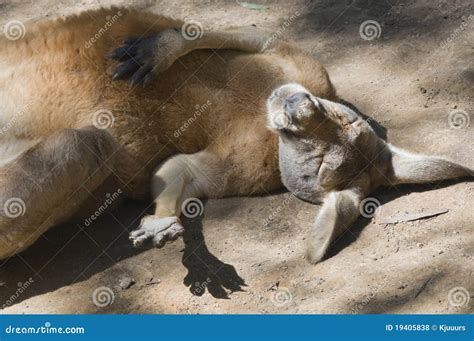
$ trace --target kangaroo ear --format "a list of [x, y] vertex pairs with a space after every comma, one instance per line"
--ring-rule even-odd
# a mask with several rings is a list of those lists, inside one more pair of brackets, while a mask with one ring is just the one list
[[412, 183], [425, 183], [464, 177], [474, 177], [474, 171], [468, 168], [439, 157], [427, 156], [408, 152], [388, 144], [391, 154], [391, 167], [389, 171], [389, 177], [391, 184]]
[[332, 242], [342, 233], [351, 227], [360, 214], [359, 205], [369, 185], [366, 186], [329, 193], [325, 199], [321, 208], [316, 218], [310, 234], [309, 243], [307, 251], [307, 258], [309, 262], [314, 264], [320, 262], [326, 254]]
[[317, 110], [322, 111], [324, 110], [324, 108], [321, 103], [318, 99], [318, 98], [310, 94], [309, 97], [312, 103], [313, 103]]

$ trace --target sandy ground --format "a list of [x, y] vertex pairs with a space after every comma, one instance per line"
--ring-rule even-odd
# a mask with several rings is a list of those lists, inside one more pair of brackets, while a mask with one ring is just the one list
[[[133, 250], [127, 238], [127, 231], [137, 227], [137, 219], [147, 207], [147, 203], [127, 202], [119, 210], [103, 216], [100, 222], [83, 231], [74, 226], [61, 226], [49, 232], [27, 251], [3, 264], [0, 270], [0, 306], [6, 307], [0, 313], [465, 313], [473, 311], [474, 278], [474, 243], [473, 224], [474, 182], [452, 182], [443, 184], [382, 189], [372, 195], [384, 205], [375, 219], [359, 219], [353, 229], [336, 242], [327, 260], [313, 267], [304, 260], [305, 237], [318, 208], [293, 198], [287, 193], [274, 193], [265, 197], [231, 198], [206, 202], [204, 215], [197, 219], [184, 221], [188, 229], [184, 238], [161, 249]], [[470, 1], [395, 1], [332, 1], [326, 0], [269, 2], [266, 10], [248, 9], [233, 1], [161, 1], [156, 4], [152, 1], [43, 1], [0, 3], [0, 26], [11, 20], [29, 21], [69, 14], [112, 3], [143, 8], [188, 20], [198, 20], [206, 29], [254, 25], [281, 32], [279, 38], [293, 41], [313, 54], [326, 65], [340, 94], [366, 114], [375, 118], [388, 129], [388, 138], [394, 144], [414, 151], [442, 155], [474, 169], [474, 129], [467, 122], [458, 129], [450, 127], [448, 115], [457, 110], [466, 118], [473, 115], [474, 63], [474, 4]], [[414, 213], [448, 208], [448, 213], [429, 219], [386, 225], [379, 222], [398, 213]], [[358, 29], [365, 20], [375, 20], [381, 25], [380, 37], [370, 40], [362, 39]], [[267, 226], [263, 222], [273, 217]]]

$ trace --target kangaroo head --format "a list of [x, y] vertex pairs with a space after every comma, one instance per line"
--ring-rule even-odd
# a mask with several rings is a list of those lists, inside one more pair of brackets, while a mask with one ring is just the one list
[[314, 96], [302, 86], [298, 84], [287, 84], [276, 89], [267, 100], [268, 127], [278, 133], [284, 131], [291, 132], [295, 134], [301, 135], [323, 123], [325, 119], [318, 102]]
[[360, 206], [364, 198], [380, 185], [392, 185], [402, 183], [414, 183], [431, 182], [460, 177], [472, 177], [474, 173], [470, 169], [441, 158], [410, 153], [394, 147], [378, 137], [364, 118], [345, 105], [313, 96], [309, 91], [299, 84], [287, 84], [276, 89], [267, 101], [268, 126], [279, 135], [280, 168], [285, 185], [298, 196], [304, 199], [322, 197], [323, 204], [317, 216], [309, 238], [308, 259], [313, 263], [321, 261], [333, 240], [356, 220], [360, 213]]
[[368, 134], [373, 134], [375, 139], [377, 137], [368, 124], [354, 111], [345, 105], [314, 96], [305, 88], [302, 85], [291, 83], [282, 86], [276, 89], [267, 100], [268, 127], [278, 134], [283, 135], [288, 133], [292, 135], [304, 138], [310, 138], [321, 141], [326, 140], [335, 142], [335, 137], [340, 137], [349, 132], [349, 126], [357, 122], [359, 125], [363, 125]]

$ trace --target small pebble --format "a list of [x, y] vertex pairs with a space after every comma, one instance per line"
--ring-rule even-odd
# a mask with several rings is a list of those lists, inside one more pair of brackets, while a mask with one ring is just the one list
[[118, 287], [123, 290], [130, 288], [135, 282], [135, 281], [133, 278], [126, 276], [124, 277], [123, 277], [119, 280]]

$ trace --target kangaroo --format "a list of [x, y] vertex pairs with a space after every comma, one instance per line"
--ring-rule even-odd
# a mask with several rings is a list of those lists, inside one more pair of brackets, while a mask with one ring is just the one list
[[[155, 14], [119, 8], [112, 8], [86, 12], [63, 19], [27, 25], [25, 37], [16, 41], [0, 36], [0, 124], [3, 128], [0, 137], [0, 203], [3, 213], [0, 217], [0, 259], [9, 257], [25, 249], [51, 227], [65, 221], [88, 215], [102, 201], [104, 193], [120, 190], [124, 197], [147, 199], [151, 193], [156, 206], [154, 214], [143, 217], [138, 229], [129, 235], [136, 247], [150, 239], [158, 248], [184, 233], [178, 216], [190, 198], [213, 198], [264, 193], [283, 187], [278, 162], [278, 136], [267, 127], [267, 100], [275, 89], [289, 83], [300, 84], [316, 97], [335, 102], [339, 99], [324, 67], [310, 55], [284, 42], [269, 45], [265, 35], [252, 30], [237, 29], [204, 33], [200, 39], [191, 40], [180, 33], [184, 23]], [[400, 162], [393, 163], [395, 176], [410, 177], [411, 171], [403, 174], [406, 155], [399, 153]], [[459, 177], [459, 172], [446, 167], [439, 178]], [[119, 17], [104, 29], [104, 18]], [[420, 174], [430, 181], [429, 170]], [[120, 79], [130, 79], [130, 86]]]
[[[199, 39], [193, 40], [181, 33], [184, 23], [151, 13], [120, 8], [89, 11], [62, 19], [25, 25], [24, 38], [14, 40], [5, 35], [0, 36], [0, 235], [0, 259], [5, 259], [25, 249], [50, 228], [63, 222], [90, 216], [106, 200], [105, 193], [121, 193], [115, 203], [126, 197], [149, 200], [150, 190], [156, 204], [156, 214], [143, 218], [139, 231], [130, 235], [136, 245], [151, 237], [157, 246], [183, 233], [178, 217], [182, 202], [191, 197], [218, 197], [266, 193], [282, 187], [278, 169], [277, 137], [266, 128], [265, 101], [273, 89], [288, 82], [299, 82], [321, 97], [335, 99], [335, 91], [323, 66], [306, 53], [284, 43], [269, 48], [266, 35], [252, 29], [235, 29], [206, 33]], [[131, 77], [132, 87], [120, 80]]]
[[433, 182], [451, 178], [473, 176], [474, 171], [441, 158], [415, 154], [397, 148], [381, 139], [364, 118], [345, 105], [315, 96], [301, 84], [286, 84], [276, 89], [267, 101], [268, 126], [279, 135], [279, 163], [283, 184], [294, 194], [305, 201], [322, 204], [310, 234], [307, 257], [310, 262], [316, 263], [322, 260], [333, 240], [349, 228], [364, 210], [363, 199], [380, 186], [391, 186], [404, 183], [416, 183]]

